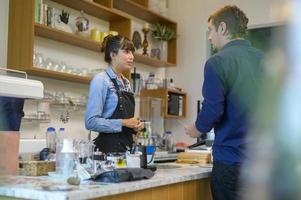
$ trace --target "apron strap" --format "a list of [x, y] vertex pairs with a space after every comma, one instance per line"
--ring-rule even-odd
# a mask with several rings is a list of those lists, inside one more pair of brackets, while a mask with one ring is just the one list
[[119, 110], [123, 110], [123, 105], [124, 107], [123, 103], [124, 104], [122, 95], [120, 94], [121, 92], [118, 84], [116, 80], [116, 79], [111, 78], [109, 74], [106, 72], [108, 76], [113, 83], [116, 90], [118, 101], [119, 102], [118, 105], [117, 104]]
[[118, 84], [116, 80], [116, 79], [111, 78], [109, 74], [108, 73], [107, 71], [106, 73], [110, 79], [113, 83], [116, 90], [119, 91], [120, 89]]

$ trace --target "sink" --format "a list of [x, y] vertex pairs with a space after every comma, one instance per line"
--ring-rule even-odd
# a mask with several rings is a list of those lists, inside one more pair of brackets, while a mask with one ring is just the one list
[[158, 164], [160, 165], [156, 165], [157, 169], [171, 169], [180, 168], [182, 167], [178, 165], [166, 164]]

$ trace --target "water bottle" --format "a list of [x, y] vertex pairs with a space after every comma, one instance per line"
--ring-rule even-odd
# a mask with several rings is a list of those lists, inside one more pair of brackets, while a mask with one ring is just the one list
[[61, 150], [56, 153], [56, 173], [61, 175], [64, 177], [68, 177], [73, 175], [74, 173], [75, 163], [76, 155], [73, 146], [73, 141], [65, 138], [63, 141], [63, 146]]
[[58, 133], [57, 136], [57, 143], [63, 143], [63, 141], [66, 137], [65, 132], [65, 128], [60, 128]]
[[165, 143], [166, 141], [166, 150], [169, 152], [173, 152], [174, 148], [174, 146], [173, 135], [171, 131], [166, 131], [166, 136], [165, 141], [166, 139]]
[[49, 127], [48, 129], [47, 127], [46, 138], [46, 147], [49, 148], [50, 151], [55, 152], [56, 148], [56, 135], [55, 128], [51, 127]]
[[62, 151], [64, 139], [66, 138], [65, 135], [65, 130], [64, 128], [60, 128], [58, 134], [57, 133], [56, 144], [56, 160], [59, 160], [59, 156], [60, 154], [58, 153]]

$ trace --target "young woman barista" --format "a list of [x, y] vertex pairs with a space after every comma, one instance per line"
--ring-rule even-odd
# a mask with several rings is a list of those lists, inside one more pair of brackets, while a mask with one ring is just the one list
[[115, 36], [109, 35], [104, 40], [102, 47], [102, 52], [104, 52], [104, 59], [109, 65], [107, 69], [94, 77], [90, 84], [90, 88], [89, 95], [85, 117], [85, 124], [87, 129], [92, 131], [99, 132], [98, 136], [94, 141], [94, 143], [99, 150], [104, 153], [125, 152], [128, 147], [132, 147], [133, 141], [133, 136], [138, 130], [142, 128], [142, 124], [138, 118], [134, 116], [135, 103], [133, 94], [131, 90], [129, 82], [121, 73], [127, 70], [130, 70], [132, 66], [134, 57], [133, 55], [134, 49], [133, 43], [128, 39], [119, 35]]

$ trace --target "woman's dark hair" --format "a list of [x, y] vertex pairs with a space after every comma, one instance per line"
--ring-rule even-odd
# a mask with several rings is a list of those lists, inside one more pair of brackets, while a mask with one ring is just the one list
[[111, 57], [111, 53], [113, 53], [117, 54], [119, 50], [122, 50], [131, 51], [133, 54], [135, 50], [133, 42], [127, 38], [120, 35], [112, 36], [114, 35], [109, 35], [105, 37], [103, 42], [102, 45], [101, 52], [104, 52], [104, 59], [107, 63], [111, 64], [112, 59]]
[[232, 6], [228, 5], [218, 10], [209, 17], [208, 22], [212, 21], [217, 30], [221, 22], [227, 23], [226, 24], [227, 28], [230, 33], [232, 39], [239, 37], [243, 38], [246, 36], [247, 28], [248, 21], [249, 21], [244, 12], [236, 6]]

